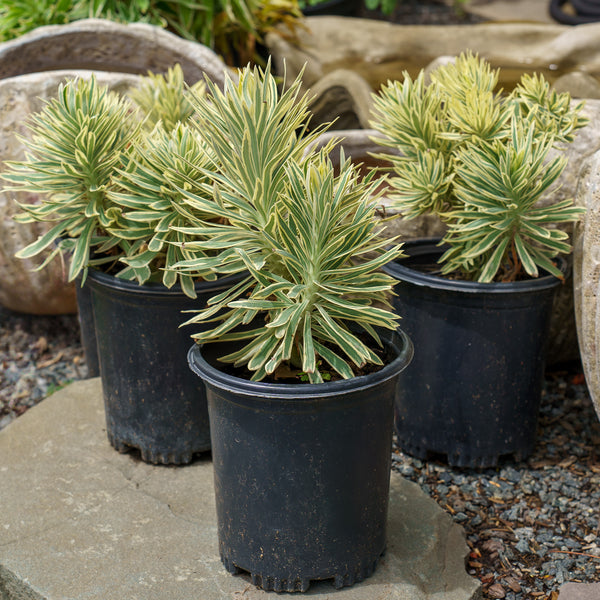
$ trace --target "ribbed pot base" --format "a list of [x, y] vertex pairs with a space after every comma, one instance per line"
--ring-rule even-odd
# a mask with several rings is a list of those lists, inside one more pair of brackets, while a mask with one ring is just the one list
[[152, 464], [173, 465], [177, 465], [188, 464], [192, 461], [194, 454], [210, 450], [210, 445], [200, 448], [194, 452], [190, 451], [182, 452], [166, 452], [146, 447], [139, 444], [134, 444], [120, 438], [108, 431], [107, 436], [111, 446], [121, 453], [126, 453], [135, 450], [140, 452], [141, 459], [145, 462]]
[[501, 458], [511, 457], [514, 461], [519, 462], [523, 460], [532, 453], [533, 448], [528, 448], [500, 454], [480, 454], [453, 452], [437, 452], [428, 448], [411, 443], [407, 440], [403, 440], [398, 436], [397, 443], [398, 447], [404, 452], [416, 458], [423, 460], [441, 459], [452, 467], [479, 468], [491, 468], [497, 466]]
[[[252, 584], [266, 591], [283, 592], [305, 592], [309, 589], [311, 581], [317, 581], [309, 577], [305, 577], [274, 575], [266, 573], [250, 572], [235, 565], [233, 561], [226, 556], [221, 555], [222, 562], [228, 572], [235, 575], [244, 573], [248, 573]], [[321, 576], [318, 580], [332, 579], [334, 587], [338, 589], [351, 586], [364, 580], [374, 573], [380, 558], [379, 556], [375, 561], [351, 566], [343, 566], [345, 572]]]

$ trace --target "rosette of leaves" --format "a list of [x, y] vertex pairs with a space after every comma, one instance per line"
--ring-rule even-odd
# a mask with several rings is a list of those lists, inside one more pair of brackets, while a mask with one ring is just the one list
[[205, 185], [207, 178], [205, 171], [215, 168], [215, 161], [205, 143], [197, 131], [182, 123], [177, 123], [171, 131], [166, 131], [160, 120], [153, 131], [136, 142], [135, 151], [131, 153], [128, 165], [120, 171], [109, 194], [110, 200], [120, 207], [121, 214], [109, 231], [114, 236], [127, 241], [128, 247], [127, 255], [119, 259], [127, 266], [119, 273], [119, 277], [136, 280], [141, 284], [147, 281], [161, 281], [168, 289], [178, 282], [187, 296], [195, 297], [194, 282], [201, 278], [206, 280], [215, 278], [213, 271], [207, 268], [195, 270], [194, 275], [174, 272], [170, 266], [193, 256], [184, 246], [188, 236], [176, 228], [202, 223], [214, 218], [212, 214], [182, 202], [183, 192], [202, 195], [211, 193], [211, 188]]
[[[169, 287], [179, 282], [187, 295], [195, 297], [194, 280], [215, 278], [211, 269], [198, 270], [194, 275], [175, 273], [169, 266], [191, 256], [184, 248], [185, 235], [170, 226], [196, 224], [213, 216], [183, 205], [179, 187], [202, 194], [206, 191], [204, 169], [216, 169], [214, 157], [210, 156], [197, 129], [191, 130], [179, 120], [169, 127], [176, 118], [189, 119], [192, 111], [187, 99], [190, 94], [203, 95], [204, 84], [185, 89], [180, 67], [176, 66], [166, 74], [144, 77], [135, 96], [141, 108], [138, 112], [130, 102], [96, 83], [96, 79], [72, 81], [59, 88], [59, 95], [32, 119], [32, 140], [23, 140], [30, 151], [25, 161], [9, 163], [9, 171], [2, 176], [16, 189], [43, 193], [41, 204], [22, 204], [23, 212], [15, 218], [19, 222], [48, 221], [57, 223], [45, 235], [16, 254], [22, 258], [34, 257], [47, 248], [54, 248], [40, 268], [65, 250], [72, 255], [69, 279], [73, 279], [89, 266], [107, 265], [114, 276], [143, 283], [158, 281]], [[150, 121], [156, 121], [154, 128], [143, 127]]]
[[239, 341], [242, 348], [220, 360], [250, 369], [257, 381], [280, 370], [302, 372], [312, 382], [320, 382], [329, 371], [347, 379], [366, 363], [383, 364], [372, 348], [381, 343], [375, 327], [396, 329], [398, 317], [388, 309], [387, 295], [395, 282], [378, 268], [401, 253], [400, 248], [378, 237], [375, 216], [377, 182], [370, 175], [361, 180], [357, 167], [342, 155], [339, 173], [335, 174], [329, 156], [331, 145], [318, 152], [308, 150], [320, 130], [308, 132], [307, 96], [299, 97], [300, 77], [280, 96], [268, 65], [266, 71], [243, 69], [236, 85], [228, 78], [223, 93], [209, 83], [210, 95], [197, 101], [199, 125], [221, 168], [212, 175], [215, 191], [213, 198], [183, 191], [190, 207], [215, 214], [222, 222], [181, 230], [197, 240], [185, 244], [188, 249], [217, 252], [215, 257], [202, 256], [176, 265], [181, 272], [209, 266], [217, 272], [249, 272], [249, 276], [235, 287], [211, 299], [207, 308], [196, 313], [187, 323], [213, 322], [214, 327], [193, 336], [200, 342]]
[[[31, 138], [21, 140], [27, 149], [25, 160], [6, 163], [8, 169], [1, 177], [12, 185], [8, 189], [44, 194], [40, 204], [20, 204], [23, 212], [15, 216], [15, 221], [23, 223], [42, 221], [54, 223], [47, 233], [17, 253], [17, 257], [28, 258], [36, 256], [46, 249], [54, 248], [40, 268], [44, 267], [58, 253], [65, 250], [71, 253], [69, 280], [75, 279], [88, 265], [111, 261], [124, 252], [119, 239], [107, 234], [107, 230], [116, 223], [121, 209], [108, 198], [107, 193], [113, 175], [123, 163], [139, 130], [139, 122], [130, 103], [115, 93], [97, 84], [95, 77], [88, 80], [78, 79], [59, 86], [57, 97], [49, 100], [41, 111], [33, 115], [28, 124]], [[92, 252], [99, 256], [92, 259]]]
[[567, 200], [548, 206], [540, 205], [541, 196], [547, 196], [566, 164], [564, 157], [549, 154], [551, 150], [572, 141], [575, 132], [588, 122], [579, 115], [582, 105], [571, 106], [569, 93], [557, 94], [541, 76], [524, 75], [510, 95], [497, 91], [498, 71], [470, 52], [459, 56], [454, 63], [442, 66], [431, 73], [431, 83], [426, 85], [423, 71], [414, 80], [405, 72], [403, 82], [390, 82], [375, 96], [372, 126], [384, 135], [376, 142], [400, 150], [400, 156], [383, 153], [378, 156], [391, 162], [393, 175], [389, 180], [392, 190], [390, 198], [407, 219], [430, 213], [437, 214], [449, 228], [442, 242], [450, 247], [440, 258], [442, 274], [460, 273], [462, 277], [482, 282], [513, 281], [527, 275], [537, 277], [541, 269], [562, 278], [562, 273], [551, 260], [560, 253], [569, 252], [568, 234], [555, 226], [577, 220], [582, 211]]
[[145, 128], [152, 130], [160, 120], [165, 131], [172, 131], [179, 122], [184, 123], [193, 115], [194, 109], [189, 100], [190, 94], [202, 95], [205, 90], [205, 81], [199, 81], [189, 87], [185, 85], [183, 71], [179, 63], [168, 69], [165, 75], [148, 72], [147, 76], [143, 78], [139, 86], [129, 91], [129, 96], [145, 115]]

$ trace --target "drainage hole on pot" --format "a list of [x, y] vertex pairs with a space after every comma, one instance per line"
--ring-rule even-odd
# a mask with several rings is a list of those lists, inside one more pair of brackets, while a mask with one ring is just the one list
[[166, 451], [168, 452], [157, 451], [151, 448], [139, 447], [128, 444], [112, 439], [111, 443], [116, 450], [122, 454], [128, 454], [134, 462], [143, 462], [155, 465], [185, 465], [202, 460], [211, 460], [211, 454], [210, 450], [199, 452], [178, 452]]
[[306, 592], [311, 584], [311, 580], [303, 578], [289, 578], [269, 576], [264, 574], [252, 573], [236, 566], [237, 573], [245, 579], [249, 580], [253, 585], [266, 591], [285, 592]]
[[373, 561], [368, 561], [355, 566], [342, 574], [338, 574], [327, 578], [313, 579], [293, 576], [289, 577], [278, 577], [257, 573], [253, 573], [239, 567], [226, 558], [222, 557], [222, 561], [226, 569], [231, 573], [250, 581], [253, 585], [266, 591], [285, 592], [306, 592], [310, 586], [315, 593], [320, 590], [326, 593], [332, 588], [339, 589], [352, 586], [371, 576], [375, 570], [380, 558]]

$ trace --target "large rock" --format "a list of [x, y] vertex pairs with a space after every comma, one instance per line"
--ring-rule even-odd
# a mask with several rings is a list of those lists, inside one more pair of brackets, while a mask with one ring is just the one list
[[[193, 83], [206, 75], [219, 85], [223, 85], [226, 66], [212, 50], [200, 44], [184, 40], [159, 28], [144, 24], [122, 25], [103, 20], [89, 19], [62, 26], [41, 27], [15, 40], [0, 44], [0, 172], [5, 160], [21, 160], [24, 155], [24, 147], [13, 134], [28, 135], [25, 123], [29, 115], [40, 110], [45, 100], [55, 95], [59, 83], [75, 76], [90, 76], [92, 68], [100, 83], [120, 92], [125, 92], [149, 71], [164, 72], [176, 63], [181, 64], [187, 83]], [[35, 314], [55, 314], [76, 312], [74, 286], [66, 282], [67, 266], [57, 260], [42, 271], [31, 270], [44, 259], [23, 260], [14, 259], [14, 253], [47, 231], [49, 224], [15, 224], [12, 217], [19, 210], [15, 202], [39, 202], [38, 196], [21, 193], [6, 193], [0, 181], [0, 304], [12, 310]]]
[[[568, 198], [574, 200], [589, 179], [587, 168], [590, 161], [600, 149], [600, 100], [586, 100], [583, 114], [590, 120], [589, 124], [578, 132], [574, 142], [566, 147], [563, 151], [568, 160], [567, 165], [558, 181], [558, 187], [552, 195], [542, 200], [547, 203], [554, 203]], [[575, 316], [573, 284], [574, 285], [572, 266], [574, 261], [580, 260], [578, 249], [574, 246], [573, 254], [568, 257], [568, 270], [565, 282], [558, 290], [555, 299], [548, 353], [548, 364], [553, 364], [580, 359], [580, 344], [578, 340]], [[564, 229], [572, 234], [574, 228], [570, 225]], [[598, 170], [594, 177], [598, 177]]]
[[337, 69], [349, 69], [360, 75], [376, 90], [389, 79], [401, 79], [403, 70], [408, 70], [413, 76], [439, 56], [458, 54], [466, 49], [470, 49], [490, 61], [494, 67], [505, 67], [502, 84], [506, 88], [511, 87], [524, 70], [542, 72], [552, 80], [568, 72], [598, 73], [600, 69], [600, 48], [597, 43], [600, 32], [600, 23], [573, 27], [558, 25], [526, 23], [489, 23], [477, 25], [450, 25], [438, 26], [398, 25], [373, 20], [332, 17], [307, 18], [307, 30], [299, 32], [299, 43], [293, 43], [272, 32], [266, 40], [277, 67], [283, 69], [284, 61], [290, 82], [306, 63], [303, 80], [306, 87], [311, 87], [324, 76]]
[[[231, 576], [219, 562], [212, 464], [209, 457], [200, 458], [190, 465], [177, 468], [147, 465], [133, 455], [116, 453], [106, 438], [100, 379], [73, 383], [26, 413], [0, 433], [0, 488], [3, 494], [0, 515], [0, 598], [28, 600], [60, 600], [66, 598], [93, 600], [121, 599], [132, 600], [217, 600], [230, 599], [265, 600], [274, 596], [253, 587], [246, 576]], [[461, 527], [415, 484], [393, 473], [391, 483], [387, 551], [373, 576], [353, 587], [335, 591], [329, 581], [313, 584], [307, 595], [344, 600], [474, 600], [480, 583], [466, 574], [464, 559], [468, 550]]]
[[600, 583], [577, 583], [569, 582], [561, 586], [557, 600], [600, 600]]
[[577, 330], [582, 362], [588, 388], [598, 414], [600, 417], [600, 329], [598, 322], [600, 314], [600, 150], [584, 165], [576, 199], [577, 204], [586, 208], [586, 213], [582, 221], [575, 227], [574, 242], [574, 295]]

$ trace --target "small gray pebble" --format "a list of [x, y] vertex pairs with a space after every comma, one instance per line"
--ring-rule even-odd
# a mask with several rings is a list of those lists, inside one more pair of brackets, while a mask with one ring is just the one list
[[515, 545], [515, 549], [519, 552], [523, 554], [532, 552], [531, 551], [528, 542], [524, 539], [520, 539]]

